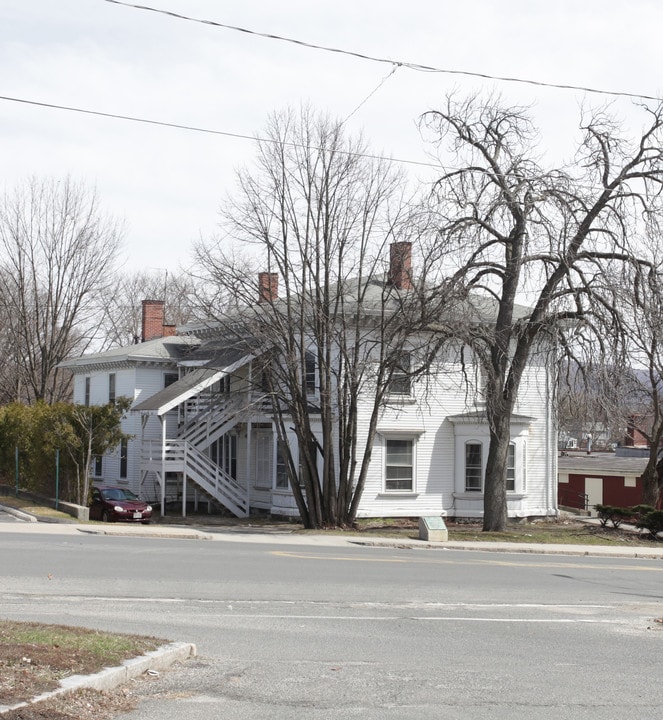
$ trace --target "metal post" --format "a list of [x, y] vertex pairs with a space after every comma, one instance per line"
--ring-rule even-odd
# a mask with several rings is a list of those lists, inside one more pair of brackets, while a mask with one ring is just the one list
[[[58, 510], [59, 508], [59, 465], [60, 453], [59, 449], [56, 449], [56, 465], [55, 488], [55, 509]], [[87, 497], [85, 500], [87, 504]]]
[[[251, 411], [248, 418], [246, 433], [246, 516], [250, 517], [251, 490], [252, 454], [252, 423], [253, 411]], [[250, 361], [248, 371], [248, 386], [249, 384], [248, 394], [249, 406], [251, 406], [253, 389], [253, 361]]]
[[184, 447], [184, 469], [182, 475], [182, 518], [186, 518], [186, 505], [187, 483], [187, 445], [185, 440]]
[[165, 416], [160, 416], [161, 427], [162, 431], [161, 446], [161, 502], [160, 513], [162, 517], [166, 515], [166, 435], [166, 421]]
[[17, 445], [15, 448], [15, 494], [18, 498], [19, 484], [19, 450]]

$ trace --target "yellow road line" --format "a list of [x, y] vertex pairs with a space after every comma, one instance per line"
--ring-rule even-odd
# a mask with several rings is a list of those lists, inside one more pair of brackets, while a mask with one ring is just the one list
[[623, 570], [643, 572], [663, 572], [663, 567], [647, 566], [613, 565], [601, 565], [583, 564], [575, 562], [536, 562], [525, 560], [519, 562], [494, 559], [488, 560], [472, 558], [464, 558], [463, 560], [419, 558], [403, 558], [332, 556], [300, 553], [285, 551], [269, 551], [273, 555], [287, 558], [311, 560], [322, 560], [346, 562], [390, 563], [407, 564], [456, 565], [483, 565], [509, 567], [560, 568], [585, 569], [616, 570]]

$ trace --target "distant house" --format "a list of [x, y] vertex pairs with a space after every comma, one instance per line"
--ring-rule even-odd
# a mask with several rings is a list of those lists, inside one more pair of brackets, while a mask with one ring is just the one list
[[[90, 354], [65, 361], [60, 366], [69, 369], [74, 373], [74, 402], [84, 405], [102, 405], [124, 396], [136, 403], [177, 381], [179, 377], [179, 364], [201, 342], [193, 336], [175, 336], [173, 327], [164, 324], [164, 302], [147, 300], [143, 304], [142, 335], [138, 343], [100, 353]], [[124, 484], [137, 491], [140, 487], [138, 470], [141, 462], [141, 446], [135, 439], [141, 436], [141, 417], [130, 413], [123, 421], [123, 431], [131, 435], [131, 439], [102, 457], [96, 458], [90, 471], [94, 481], [110, 484]]]
[[[271, 407], [258, 381], [261, 365], [260, 348], [238, 347], [227, 341], [223, 327], [201, 324], [180, 328], [174, 337], [154, 337], [149, 331], [137, 345], [69, 360], [62, 364], [74, 373], [74, 402], [101, 403], [121, 394], [132, 398], [133, 407], [124, 429], [133, 435], [126, 447], [117, 449], [92, 469], [96, 483], [125, 484], [145, 499], [161, 504], [176, 503], [183, 514], [191, 503], [209, 501], [240, 517], [259, 510], [281, 516], [298, 515], [279, 449]], [[442, 358], [427, 383], [395, 382], [388, 404], [382, 409], [368, 476], [359, 509], [358, 517], [439, 515], [479, 518], [483, 513], [483, 483], [489, 439], [481, 387], [468, 385], [467, 366], [451, 351]], [[508, 514], [513, 517], [557, 515], [557, 444], [553, 402], [553, 376], [545, 354], [530, 363], [512, 420], [507, 481]], [[164, 328], [162, 304], [144, 301], [144, 320], [151, 318], [152, 326]], [[306, 386], [313, 399], [318, 392], [316, 367], [307, 367]], [[260, 277], [260, 294], [272, 283], [273, 277]], [[287, 439], [296, 457], [296, 438], [293, 432]], [[390, 277], [399, 275], [392, 267]]]
[[624, 507], [636, 505], [642, 503], [642, 487], [640, 477], [647, 463], [647, 458], [641, 456], [621, 457], [611, 453], [576, 454], [571, 452], [558, 458], [558, 506], [587, 510], [595, 515], [595, 505], [602, 504]]

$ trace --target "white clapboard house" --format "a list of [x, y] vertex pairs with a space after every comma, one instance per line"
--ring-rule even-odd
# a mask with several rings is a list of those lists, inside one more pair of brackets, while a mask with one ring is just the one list
[[[271, 408], [254, 381], [260, 362], [260, 349], [237, 348], [224, 342], [223, 327], [203, 324], [175, 329], [164, 324], [164, 302], [144, 300], [142, 341], [133, 345], [68, 360], [62, 364], [74, 373], [74, 403], [102, 404], [127, 395], [134, 403], [123, 424], [131, 439], [95, 462], [90, 470], [96, 484], [125, 485], [145, 499], [166, 506], [177, 503], [177, 512], [200, 502], [211, 502], [240, 517], [258, 510], [280, 516], [297, 516], [297, 510], [280, 458]], [[466, 368], [455, 352], [440, 360], [432, 377], [423, 383], [399, 383], [397, 393], [382, 410], [365, 488], [359, 508], [358, 517], [414, 516], [481, 517], [483, 513], [482, 485], [489, 440], [480, 387], [473, 387]], [[543, 353], [530, 361], [511, 423], [507, 503], [510, 517], [557, 515], [557, 461], [552, 368]], [[278, 289], [273, 275], [261, 274], [257, 300]], [[400, 465], [397, 473], [390, 472], [391, 463]], [[296, 451], [295, 434], [289, 440]]]

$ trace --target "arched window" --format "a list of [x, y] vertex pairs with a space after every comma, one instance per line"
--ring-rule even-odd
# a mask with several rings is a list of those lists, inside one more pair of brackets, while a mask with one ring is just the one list
[[474, 441], [465, 442], [465, 492], [482, 492], [482, 477], [483, 473], [482, 454], [482, 444]]

